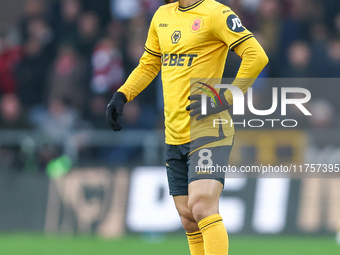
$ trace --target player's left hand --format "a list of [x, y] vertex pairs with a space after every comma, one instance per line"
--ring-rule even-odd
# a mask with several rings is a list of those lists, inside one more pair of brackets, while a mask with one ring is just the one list
[[200, 120], [210, 115], [218, 113], [226, 110], [230, 108], [230, 106], [226, 99], [224, 95], [220, 95], [220, 97], [221, 101], [216, 95], [214, 98], [207, 96], [206, 104], [207, 114], [202, 116], [201, 111], [202, 99], [202, 95], [192, 95], [187, 98], [191, 101], [196, 101], [187, 106], [186, 109], [187, 111], [191, 111], [189, 115], [193, 117], [197, 115], [199, 116], [195, 120]]

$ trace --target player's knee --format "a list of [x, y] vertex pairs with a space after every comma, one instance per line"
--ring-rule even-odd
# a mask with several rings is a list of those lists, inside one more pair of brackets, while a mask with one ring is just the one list
[[218, 210], [215, 207], [213, 199], [210, 196], [201, 194], [199, 195], [189, 197], [188, 204], [189, 209], [191, 212], [196, 222], [198, 222], [204, 218], [212, 214], [217, 213]]
[[184, 230], [188, 233], [195, 232], [199, 230], [198, 224], [197, 223], [192, 216], [190, 217], [181, 216], [181, 220]]
[[205, 217], [206, 213], [206, 203], [203, 202], [205, 201], [195, 201], [190, 204], [190, 208], [194, 218], [196, 222], [198, 222]]
[[186, 203], [177, 203], [176, 206], [176, 208], [181, 218], [183, 217], [188, 218], [192, 217], [191, 213]]
[[194, 232], [199, 230], [197, 223], [194, 218], [188, 207], [183, 205], [184, 206], [177, 206], [177, 209], [180, 216], [183, 227], [184, 228], [186, 232]]

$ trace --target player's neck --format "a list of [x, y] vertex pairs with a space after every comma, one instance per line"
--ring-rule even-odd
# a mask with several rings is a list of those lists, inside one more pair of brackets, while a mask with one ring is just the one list
[[194, 4], [199, 1], [201, 0], [178, 0], [179, 4], [179, 6], [183, 7], [187, 7]]

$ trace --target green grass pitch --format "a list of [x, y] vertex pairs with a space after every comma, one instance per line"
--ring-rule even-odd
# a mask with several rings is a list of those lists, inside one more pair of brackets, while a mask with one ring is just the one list
[[[130, 236], [114, 240], [110, 240], [97, 237], [90, 237], [78, 236], [74, 237], [68, 236], [47, 236], [36, 234], [1, 233], [0, 236], [0, 254], [3, 255], [117, 255], [189, 255], [189, 252], [185, 236], [179, 235], [156, 238], [148, 238], [141, 236]], [[229, 255], [328, 255], [333, 255], [340, 254], [340, 247], [336, 245], [333, 237], [312, 237], [290, 236], [230, 236], [230, 246]]]

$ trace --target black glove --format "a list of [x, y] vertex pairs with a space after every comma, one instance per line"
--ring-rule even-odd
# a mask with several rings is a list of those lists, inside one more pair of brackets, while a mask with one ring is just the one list
[[215, 114], [226, 110], [230, 108], [230, 106], [225, 97], [222, 93], [220, 96], [221, 102], [217, 96], [213, 98], [207, 96], [207, 115], [201, 115], [201, 103], [202, 95], [192, 95], [187, 98], [191, 101], [197, 100], [196, 102], [192, 103], [188, 106], [186, 108], [187, 111], [191, 111], [189, 115], [193, 117], [199, 114], [199, 115], [196, 119], [196, 120], [200, 120], [209, 115]]
[[106, 113], [106, 120], [107, 122], [111, 127], [114, 131], [119, 131], [121, 130], [121, 126], [117, 123], [117, 118], [118, 116], [122, 116], [123, 112], [124, 105], [127, 101], [126, 96], [121, 92], [115, 92], [110, 102], [107, 106]]

